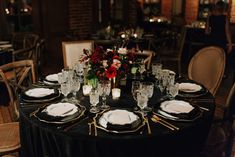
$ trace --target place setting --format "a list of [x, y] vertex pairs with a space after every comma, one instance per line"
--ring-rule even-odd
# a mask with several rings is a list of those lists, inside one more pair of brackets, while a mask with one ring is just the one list
[[80, 120], [80, 118], [84, 116], [86, 109], [86, 108], [78, 103], [70, 102], [57, 102], [49, 104], [40, 107], [29, 115], [32, 117], [33, 116], [37, 118], [40, 121], [45, 123], [56, 124], [64, 124], [75, 121]]
[[160, 103], [159, 106], [156, 106], [153, 111], [153, 114], [168, 120], [184, 122], [192, 122], [196, 120], [202, 116], [202, 111], [199, 106], [193, 104], [193, 103], [186, 101], [177, 99], [174, 99], [170, 100], [166, 100]]
[[57, 99], [61, 97], [61, 94], [58, 89], [45, 87], [31, 87], [22, 92], [20, 96], [21, 96], [22, 103], [43, 103], [52, 101]]
[[186, 80], [188, 81], [180, 82], [179, 83], [179, 91], [178, 95], [179, 97], [190, 98], [195, 98], [203, 96], [207, 94], [208, 92], [208, 90], [202, 85], [193, 81], [194, 80]]

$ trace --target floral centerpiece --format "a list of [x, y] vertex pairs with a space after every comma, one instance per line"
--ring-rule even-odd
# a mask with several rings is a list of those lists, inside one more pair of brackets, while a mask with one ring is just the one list
[[88, 81], [88, 82], [92, 80], [93, 87], [94, 86], [96, 86], [96, 81], [103, 79], [113, 80], [113, 83], [116, 84], [117, 80], [119, 80], [126, 77], [126, 74], [130, 72], [131, 68], [131, 66], [136, 60], [135, 50], [128, 50], [125, 48], [119, 48], [118, 50], [112, 49], [107, 49], [106, 51], [101, 47], [99, 46], [95, 48], [94, 52], [85, 49], [83, 50], [84, 54], [82, 56], [80, 60], [81, 63], [84, 63], [89, 66], [85, 77]]

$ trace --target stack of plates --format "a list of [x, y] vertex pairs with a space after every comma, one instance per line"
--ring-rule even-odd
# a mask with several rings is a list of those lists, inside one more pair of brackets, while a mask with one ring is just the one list
[[100, 116], [98, 116], [98, 128], [102, 129], [108, 132], [119, 133], [127, 133], [134, 132], [140, 129], [144, 124], [142, 116], [138, 114], [127, 110], [121, 109], [114, 109], [116, 110], [111, 110], [104, 113]]
[[67, 102], [60, 102], [58, 103], [54, 103], [47, 106], [44, 106], [38, 109], [34, 115], [40, 120], [40, 121], [48, 123], [61, 124], [67, 123], [78, 119], [83, 116], [85, 111], [85, 107], [84, 107], [79, 104], [75, 104]]
[[159, 115], [163, 117], [171, 120], [180, 121], [193, 121], [201, 117], [202, 112], [201, 111], [199, 107], [191, 104], [188, 102], [180, 100], [169, 100], [161, 103], [159, 108], [154, 109], [154, 112]]
[[48, 102], [56, 99], [60, 97], [61, 95], [57, 89], [49, 88], [45, 88], [35, 87], [37, 88], [32, 88], [28, 89], [23, 92], [22, 91], [21, 97], [24, 102], [34, 102], [39, 103]]

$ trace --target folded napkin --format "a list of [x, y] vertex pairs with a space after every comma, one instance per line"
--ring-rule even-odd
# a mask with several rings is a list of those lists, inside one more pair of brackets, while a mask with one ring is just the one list
[[161, 103], [160, 108], [164, 111], [168, 113], [176, 113], [174, 114], [188, 113], [190, 112], [195, 108], [187, 102], [179, 100], [172, 100], [168, 101], [165, 101]]
[[74, 104], [68, 103], [55, 103], [57, 104], [52, 104], [46, 107], [42, 112], [46, 112], [49, 115], [54, 116], [58, 116], [63, 117], [71, 115], [77, 112], [78, 111], [78, 107]]
[[58, 74], [53, 74], [46, 76], [46, 80], [51, 81], [58, 82]]
[[201, 90], [203, 88], [201, 86], [194, 83], [180, 83], [179, 86], [179, 90], [185, 92], [196, 92]]
[[100, 125], [106, 128], [107, 128], [107, 124], [109, 123], [115, 125], [123, 125], [130, 124], [136, 121], [139, 117], [135, 114], [132, 112], [126, 111], [128, 110], [122, 110], [118, 109], [116, 110], [112, 110], [107, 112], [103, 114], [101, 118], [99, 120]]
[[26, 95], [32, 97], [36, 97], [36, 98], [40, 97], [44, 97], [52, 94], [55, 93], [54, 89], [44, 88], [32, 88], [34, 89], [30, 89], [25, 92]]

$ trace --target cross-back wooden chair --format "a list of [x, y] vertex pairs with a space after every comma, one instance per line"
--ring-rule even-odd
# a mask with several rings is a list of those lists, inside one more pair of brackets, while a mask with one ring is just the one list
[[8, 106], [1, 106], [1, 110], [3, 107], [8, 109], [4, 110], [9, 112], [10, 120], [11, 122], [4, 123], [0, 124], [0, 156], [8, 154], [13, 152], [17, 152], [20, 148], [19, 127], [19, 123], [15, 121], [17, 121], [19, 117], [18, 104], [19, 104], [18, 97], [19, 92], [29, 86], [33, 83], [35, 82], [35, 75], [33, 61], [31, 60], [21, 60], [23, 61], [19, 61], [13, 62], [0, 66], [0, 77], [1, 75], [0, 81], [4, 82], [7, 88], [8, 93], [10, 98], [10, 101]]
[[84, 48], [85, 49], [89, 50], [93, 50], [94, 48], [94, 41], [88, 40], [86, 41], [66, 41], [62, 42], [63, 59], [64, 63], [64, 67], [67, 68], [67, 67], [72, 68], [77, 61], [78, 61], [80, 57], [83, 53]]
[[39, 36], [36, 34], [27, 32], [21, 33], [16, 32], [18, 33], [13, 33], [11, 42], [12, 42], [13, 45], [15, 50], [24, 48], [31, 47], [37, 43], [39, 39]]
[[224, 72], [225, 66], [225, 53], [223, 49], [215, 46], [211, 46], [200, 49], [195, 55], [194, 55], [190, 61], [188, 68], [188, 78], [194, 80], [203, 85], [215, 96], [216, 93], [221, 83]]
[[18, 99], [18, 93], [22, 90], [23, 90], [29, 86], [33, 83], [35, 83], [35, 74], [34, 65], [32, 60], [21, 60], [23, 61], [19, 61], [13, 62], [0, 66], [0, 72], [1, 80], [6, 85], [8, 94], [9, 94], [10, 100], [10, 105], [13, 105], [14, 111], [16, 113], [16, 117], [11, 118], [13, 119], [17, 119], [18, 117], [18, 108], [17, 103]]
[[33, 59], [34, 61], [35, 68], [35, 72], [37, 80], [41, 77], [42, 73], [42, 63], [43, 65], [42, 60], [42, 56], [44, 55], [45, 49], [45, 39], [41, 39], [36, 45], [36, 49], [35, 54]]
[[144, 58], [144, 60], [143, 60], [146, 66], [147, 70], [149, 70], [151, 66], [152, 59], [155, 53], [156, 52], [154, 52], [150, 50], [143, 50], [141, 53], [140, 51], [135, 54], [138, 56], [140, 56]]

